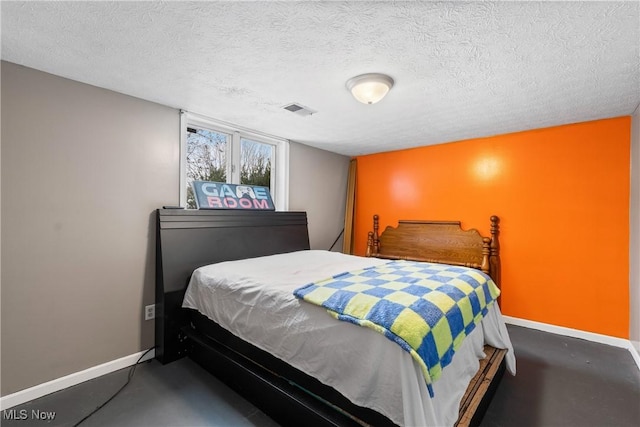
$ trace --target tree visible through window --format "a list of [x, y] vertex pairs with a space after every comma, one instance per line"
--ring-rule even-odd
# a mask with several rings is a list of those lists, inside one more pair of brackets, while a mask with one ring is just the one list
[[271, 174], [272, 160], [274, 149], [272, 145], [246, 139], [242, 137], [241, 142], [241, 168], [240, 183], [243, 184], [263, 186], [271, 188]]
[[204, 181], [227, 182], [227, 150], [229, 135], [205, 129], [200, 129], [188, 127], [187, 132], [186, 157], [187, 187], [187, 207], [195, 210], [196, 206], [192, 184], [193, 181]]

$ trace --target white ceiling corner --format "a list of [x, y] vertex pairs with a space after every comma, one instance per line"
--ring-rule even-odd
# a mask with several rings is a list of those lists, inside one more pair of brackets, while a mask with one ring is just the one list
[[[346, 155], [372, 153], [631, 114], [640, 102], [640, 10], [638, 2], [269, 2], [5, 2], [0, 3], [2, 24], [2, 59], [72, 79], [185, 110]], [[396, 84], [384, 100], [372, 106], [356, 103], [344, 86], [350, 77], [369, 72], [390, 74]], [[305, 118], [281, 108], [296, 102], [318, 112]]]

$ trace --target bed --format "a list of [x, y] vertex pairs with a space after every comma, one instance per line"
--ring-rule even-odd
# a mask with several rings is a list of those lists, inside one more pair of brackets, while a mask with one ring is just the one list
[[[286, 257], [285, 265], [298, 272], [303, 286], [309, 279], [311, 259], [322, 258], [319, 274], [327, 274], [326, 268], [341, 269], [383, 263], [390, 259], [404, 259], [466, 266], [482, 270], [499, 282], [498, 217], [491, 217], [491, 238], [484, 238], [475, 230], [463, 231], [458, 222], [401, 221], [397, 228], [389, 227], [380, 235], [377, 215], [369, 239], [366, 258], [309, 250], [306, 214], [302, 212], [245, 212], [162, 210], [157, 215], [156, 357], [164, 364], [187, 355], [283, 425], [418, 425], [451, 424], [466, 425], [478, 423], [485, 407], [505, 368], [505, 357], [513, 359], [510, 343], [497, 306], [465, 341], [441, 379], [433, 385], [435, 394], [431, 400], [410, 356], [383, 336], [373, 331], [333, 319], [324, 310], [293, 298], [290, 291], [297, 282], [281, 284], [271, 268]], [[196, 302], [198, 294], [206, 294], [211, 289], [205, 285], [220, 276], [226, 266], [232, 273], [239, 263], [244, 277], [247, 271], [265, 272], [272, 280], [263, 280], [252, 287], [240, 287], [249, 299], [238, 304], [237, 289], [213, 298], [223, 304], [205, 309]], [[311, 341], [320, 343], [317, 349], [299, 344], [276, 319], [289, 319], [297, 316], [308, 322], [295, 322], [294, 327]], [[366, 349], [355, 367], [345, 368], [353, 360], [337, 350], [347, 343]], [[288, 311], [272, 301], [276, 288], [289, 305]], [[268, 329], [278, 331], [273, 337], [261, 338]], [[390, 375], [390, 365], [401, 366], [398, 374]], [[337, 337], [337, 343], [322, 337]], [[487, 357], [478, 362], [483, 350]], [[250, 317], [258, 323], [249, 324]]]

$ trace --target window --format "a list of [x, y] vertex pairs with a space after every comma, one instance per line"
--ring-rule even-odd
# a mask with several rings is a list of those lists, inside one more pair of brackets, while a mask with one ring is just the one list
[[193, 180], [211, 181], [264, 186], [269, 188], [277, 210], [286, 210], [288, 206], [288, 141], [188, 113], [182, 113], [181, 118], [182, 137], [181, 158], [181, 205], [191, 209], [196, 209], [192, 186]]
[[227, 177], [232, 175], [228, 172], [227, 153], [230, 139], [230, 135], [206, 129], [188, 126], [186, 132], [186, 192], [187, 196], [186, 203], [187, 208], [195, 209], [196, 207], [192, 184], [193, 181], [204, 181], [227, 182]]
[[241, 138], [240, 172], [240, 183], [243, 184], [264, 186], [272, 188], [271, 172], [275, 147], [272, 145], [243, 138]]

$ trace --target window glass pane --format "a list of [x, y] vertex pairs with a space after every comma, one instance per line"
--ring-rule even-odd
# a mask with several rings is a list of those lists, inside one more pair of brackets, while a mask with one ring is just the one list
[[187, 208], [195, 209], [196, 207], [192, 186], [194, 180], [222, 182], [227, 182], [227, 145], [230, 140], [229, 135], [214, 131], [188, 126], [187, 128], [186, 155], [186, 162]]
[[241, 137], [241, 156], [240, 184], [256, 185], [268, 187], [273, 195], [273, 190], [271, 183], [272, 160], [274, 155], [275, 149], [273, 145], [250, 140]]

